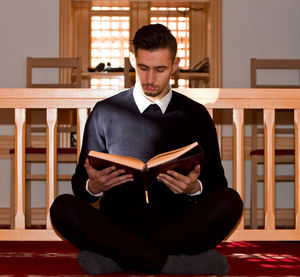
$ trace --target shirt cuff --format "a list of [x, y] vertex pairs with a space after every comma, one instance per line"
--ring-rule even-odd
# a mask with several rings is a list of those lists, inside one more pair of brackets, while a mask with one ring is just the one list
[[203, 190], [203, 186], [201, 181], [198, 179], [199, 184], [200, 186], [200, 190], [192, 194], [187, 194], [190, 196], [196, 196], [201, 194]]
[[93, 193], [89, 191], [88, 186], [89, 179], [87, 179], [86, 184], [86, 191], [91, 195], [95, 197], [101, 197], [103, 194], [103, 192], [101, 192], [97, 194], [93, 194]]

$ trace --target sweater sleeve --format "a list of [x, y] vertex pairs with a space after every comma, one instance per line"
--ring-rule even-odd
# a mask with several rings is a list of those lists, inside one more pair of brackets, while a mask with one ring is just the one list
[[216, 130], [214, 123], [210, 115], [204, 107], [204, 109], [201, 116], [202, 120], [201, 128], [199, 130], [199, 142], [203, 148], [205, 153], [205, 159], [204, 164], [202, 169], [201, 167], [201, 173], [199, 178], [202, 183], [203, 189], [203, 193], [209, 191], [218, 187], [225, 187], [228, 185], [227, 180], [225, 176], [224, 169], [221, 160]]
[[78, 163], [76, 167], [75, 172], [72, 177], [72, 188], [75, 195], [84, 199], [90, 202], [96, 201], [100, 197], [94, 196], [87, 192], [86, 188], [86, 184], [88, 177], [87, 173], [84, 167], [85, 161], [90, 150], [94, 150], [103, 152], [107, 152], [105, 145], [105, 141], [104, 137], [101, 132], [102, 117], [101, 114], [100, 104], [98, 103], [93, 110], [89, 116], [85, 126], [84, 134], [83, 139], [82, 146]]

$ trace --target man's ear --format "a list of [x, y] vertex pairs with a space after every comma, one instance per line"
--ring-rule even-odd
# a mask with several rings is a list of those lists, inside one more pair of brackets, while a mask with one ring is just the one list
[[181, 57], [175, 57], [175, 59], [173, 65], [173, 72], [171, 73], [173, 73], [179, 68], [180, 58]]
[[136, 61], [134, 53], [130, 52], [129, 53], [129, 57], [130, 63], [133, 68], [136, 68]]

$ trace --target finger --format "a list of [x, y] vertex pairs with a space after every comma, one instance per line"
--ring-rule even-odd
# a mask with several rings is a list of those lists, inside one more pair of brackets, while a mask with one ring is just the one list
[[179, 173], [175, 171], [169, 170], [164, 176], [173, 186], [177, 186], [182, 191], [183, 189], [183, 191], [187, 188], [188, 184], [192, 181], [192, 177], [190, 176], [186, 176]]
[[169, 189], [175, 193], [182, 193], [183, 191], [183, 189], [180, 183], [175, 179], [167, 174], [161, 174], [157, 177], [158, 181], [159, 181], [165, 184]]
[[132, 182], [134, 180], [132, 176], [131, 178], [131, 175], [129, 175], [125, 178], [119, 179], [116, 180], [116, 178], [112, 184], [111, 183], [111, 188], [117, 186], [128, 182]]
[[176, 179], [181, 180], [179, 179], [184, 179], [185, 176], [186, 178], [186, 176], [179, 173], [175, 171], [171, 170], [167, 170], [166, 175], [169, 175]]
[[99, 171], [99, 174], [104, 175], [108, 175], [109, 177], [113, 177], [124, 174], [125, 172], [125, 170], [123, 169], [116, 169], [116, 167], [114, 166], [110, 166], [112, 167], [109, 167]]
[[187, 175], [192, 177], [194, 178], [197, 178], [197, 180], [200, 174], [201, 170], [201, 169], [200, 165], [196, 165], [193, 171], [192, 171]]
[[122, 180], [128, 176], [130, 176], [131, 179], [132, 177], [132, 175], [125, 175], [125, 170], [121, 169], [117, 170], [115, 170], [115, 167], [111, 167], [103, 170], [97, 171], [95, 175], [94, 173], [93, 179], [97, 182], [101, 183], [104, 185], [111, 185], [114, 181], [114, 179], [119, 180], [119, 179]]
[[175, 183], [180, 186], [184, 189], [185, 189], [187, 184], [193, 183], [199, 177], [200, 173], [200, 165], [198, 165], [186, 176], [184, 175], [172, 170], [168, 170], [166, 174], [172, 176], [175, 180], [180, 181]]
[[110, 181], [111, 182], [116, 182], [120, 181], [133, 180], [133, 175], [131, 174], [124, 174], [124, 171], [122, 174], [118, 174], [117, 170], [116, 172], [115, 170], [112, 174], [105, 176], [109, 179], [108, 182]]
[[130, 174], [125, 174], [127, 175], [122, 175], [109, 180], [104, 185], [104, 189], [107, 190], [111, 189], [111, 188], [124, 183], [131, 182], [134, 180], [132, 175]]
[[166, 182], [165, 184], [172, 192], [176, 194], [180, 194], [184, 192], [183, 191], [182, 188], [177, 186], [170, 182]]

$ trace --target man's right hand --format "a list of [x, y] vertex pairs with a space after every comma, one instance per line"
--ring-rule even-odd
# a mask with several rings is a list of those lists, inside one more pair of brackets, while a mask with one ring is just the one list
[[84, 166], [89, 177], [89, 179], [88, 188], [90, 192], [96, 195], [102, 192], [104, 192], [118, 185], [128, 182], [133, 181], [133, 176], [130, 174], [125, 174], [125, 170], [121, 169], [116, 170], [114, 166], [106, 168], [102, 170], [98, 170], [92, 167], [89, 162], [87, 158], [84, 165]]

